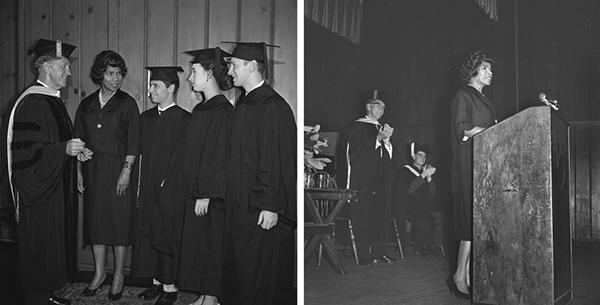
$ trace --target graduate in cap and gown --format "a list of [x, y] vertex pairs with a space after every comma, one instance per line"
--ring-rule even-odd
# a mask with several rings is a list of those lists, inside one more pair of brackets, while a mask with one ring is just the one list
[[[153, 223], [160, 221], [165, 209], [173, 208], [168, 205], [158, 205], [158, 197], [162, 183], [165, 178], [175, 151], [181, 137], [184, 133], [190, 114], [185, 110], [176, 104], [175, 96], [180, 85], [178, 72], [184, 72], [181, 67], [163, 66], [165, 67], [146, 67], [150, 71], [149, 84], [149, 93], [151, 102], [157, 106], [143, 112], [140, 116], [140, 154], [139, 165], [140, 179], [135, 228], [136, 232], [133, 250], [132, 267], [132, 277], [153, 278], [152, 286], [140, 293], [138, 297], [144, 300], [152, 300], [166, 293], [176, 293], [173, 257], [152, 247], [151, 244], [154, 239], [153, 230]], [[165, 302], [166, 295], [160, 302]]]
[[393, 195], [394, 153], [391, 137], [394, 130], [391, 126], [380, 122], [385, 110], [385, 103], [375, 95], [365, 103], [366, 115], [354, 121], [347, 132], [347, 146], [346, 150], [348, 167], [347, 188], [360, 191], [357, 203], [351, 206], [350, 212], [356, 238], [358, 263], [363, 265], [392, 263], [393, 259], [386, 254], [385, 243], [385, 232], [389, 225], [388, 219], [390, 212]]
[[[181, 149], [172, 168], [173, 172], [165, 181], [164, 194], [167, 199], [176, 198], [178, 207], [183, 215], [174, 217], [176, 232], [182, 232], [179, 241], [175, 238], [175, 255], [178, 260], [177, 277], [177, 285], [184, 290], [196, 292], [199, 296], [194, 304], [216, 305], [223, 295], [223, 281], [222, 276], [224, 228], [225, 224], [226, 188], [226, 178], [225, 173], [230, 151], [230, 133], [234, 112], [234, 107], [221, 91], [233, 88], [232, 78], [227, 74], [227, 64], [222, 57], [231, 55], [218, 48], [211, 48], [185, 52], [193, 57], [191, 64], [191, 72], [188, 79], [194, 91], [202, 93], [203, 101], [195, 107], [189, 124], [181, 145]], [[175, 195], [170, 192], [179, 188]]]
[[13, 107], [9, 119], [7, 139], [7, 155], [10, 184], [13, 198], [16, 208], [19, 250], [18, 269], [19, 281], [25, 293], [25, 304], [70, 304], [70, 300], [54, 293], [68, 282], [67, 269], [75, 267], [75, 262], [67, 262], [76, 240], [72, 237], [76, 232], [76, 227], [70, 227], [69, 222], [76, 225], [77, 182], [75, 157], [84, 149], [85, 143], [79, 139], [73, 137], [73, 127], [64, 104], [60, 97], [60, 89], [67, 86], [67, 80], [70, 75], [70, 56], [76, 46], [51, 40], [40, 39], [30, 52], [35, 55], [33, 67], [37, 77], [36, 83], [25, 90], [20, 96]]
[[294, 231], [296, 223], [296, 124], [291, 108], [284, 99], [265, 82], [268, 71], [268, 64], [265, 43], [237, 43], [232, 53], [229, 74], [233, 77], [234, 85], [243, 88], [246, 94], [236, 106], [231, 138], [231, 159], [228, 170], [227, 201], [226, 259], [227, 265], [223, 304], [295, 304], [294, 278], [295, 262], [295, 246]]
[[80, 163], [81, 173], [83, 183], [79, 186], [84, 198], [83, 242], [88, 245], [92, 245], [94, 260], [94, 277], [81, 294], [85, 297], [94, 296], [107, 277], [105, 268], [107, 252], [107, 247], [112, 246], [115, 260], [115, 268], [112, 279], [112, 284], [108, 296], [109, 301], [122, 298], [124, 283], [124, 270], [127, 247], [131, 244], [135, 190], [132, 186], [137, 184], [133, 165], [139, 150], [139, 110], [135, 99], [120, 89], [128, 70], [125, 61], [117, 52], [106, 50], [96, 55], [90, 73], [91, 81], [100, 87], [97, 91], [87, 96], [79, 105], [75, 120], [75, 134], [87, 142], [87, 148], [93, 152], [93, 159]]
[[412, 224], [416, 245], [417, 254], [425, 256], [429, 254], [438, 255], [437, 251], [433, 246], [438, 246], [442, 245], [442, 215], [439, 207], [437, 203], [437, 188], [433, 176], [436, 172], [436, 168], [426, 162], [431, 153], [429, 146], [425, 145], [415, 145], [415, 143], [411, 143], [410, 156], [413, 161], [399, 168], [396, 172], [396, 177], [397, 207], [399, 211], [397, 219], [403, 224], [406, 218]]

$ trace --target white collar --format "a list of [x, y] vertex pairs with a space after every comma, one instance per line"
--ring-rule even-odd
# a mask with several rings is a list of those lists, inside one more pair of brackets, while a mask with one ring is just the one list
[[380, 125], [381, 124], [377, 121], [379, 120], [374, 120], [365, 115], [365, 117], [360, 118], [355, 121], [360, 122], [362, 122], [376, 125]]
[[56, 90], [55, 96], [60, 98], [60, 90], [59, 90], [52, 88], [45, 83], [38, 79], [37, 82], [38, 83], [46, 88], [53, 90]]
[[250, 92], [263, 85], [266, 82], [263, 80], [260, 82], [254, 87], [247, 92], [246, 93], [247, 96]]
[[176, 103], [171, 103], [171, 104], [165, 107], [166, 108], [161, 108], [160, 105], [157, 105], [157, 110], [161, 112], [165, 111], [170, 108], [176, 105]]

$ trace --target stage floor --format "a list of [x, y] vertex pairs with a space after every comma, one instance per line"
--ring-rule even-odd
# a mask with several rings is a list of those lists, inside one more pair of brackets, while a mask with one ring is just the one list
[[[405, 251], [405, 258], [389, 265], [361, 266], [355, 264], [353, 258], [339, 254], [347, 274], [343, 275], [335, 273], [327, 261], [323, 260], [322, 265], [318, 270], [315, 257], [305, 266], [305, 305], [363, 305], [367, 304], [390, 305], [429, 305], [433, 304], [464, 305], [471, 304], [469, 300], [459, 300], [450, 294], [445, 281], [450, 272], [448, 261], [450, 257], [417, 257], [412, 248], [408, 247]], [[575, 299], [570, 305], [589, 305], [600, 304], [600, 247], [573, 247], [573, 273]]]

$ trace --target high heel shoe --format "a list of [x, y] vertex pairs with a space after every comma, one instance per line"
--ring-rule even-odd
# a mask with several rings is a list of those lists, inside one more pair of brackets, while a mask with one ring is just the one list
[[92, 289], [89, 288], [89, 286], [84, 289], [81, 294], [84, 297], [91, 297], [95, 295], [96, 295], [97, 291], [102, 287], [107, 278], [107, 276], [105, 272], [104, 277], [100, 283], [96, 288]]
[[114, 294], [110, 291], [109, 290], [108, 296], [108, 300], [111, 301], [119, 300], [122, 296], [123, 292], [123, 287], [120, 292]]
[[471, 299], [471, 295], [461, 292], [457, 287], [452, 275], [451, 275], [447, 278], [446, 283], [451, 293], [455, 295], [456, 298], [461, 299]]
[[[121, 289], [118, 293], [112, 293], [112, 285], [111, 288], [109, 290], [108, 296], [108, 300], [111, 301], [119, 300], [122, 297], [125, 284], [124, 283], [124, 279], [123, 282]], [[115, 276], [113, 274], [113, 281]]]

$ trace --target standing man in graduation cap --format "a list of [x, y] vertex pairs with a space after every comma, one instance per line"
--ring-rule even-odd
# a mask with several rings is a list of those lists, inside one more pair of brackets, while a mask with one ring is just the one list
[[224, 292], [225, 304], [294, 304], [296, 294], [293, 287], [295, 264], [294, 230], [296, 223], [296, 127], [292, 110], [285, 100], [264, 81], [268, 68], [265, 43], [237, 43], [230, 60], [229, 74], [233, 77], [234, 85], [245, 89], [246, 94], [237, 106], [231, 134], [231, 158], [228, 175], [227, 198], [228, 202], [227, 221], [227, 260], [229, 269], [225, 274], [226, 287]]
[[10, 184], [15, 205], [18, 225], [19, 259], [18, 266], [20, 282], [25, 293], [26, 304], [72, 304], [69, 300], [59, 296], [55, 292], [68, 282], [66, 257], [68, 259], [70, 232], [65, 223], [73, 214], [77, 201], [77, 180], [75, 158], [84, 148], [85, 143], [79, 139], [73, 139], [73, 127], [64, 104], [60, 97], [60, 89], [67, 86], [67, 79], [71, 75], [69, 57], [76, 47], [59, 41], [40, 39], [30, 52], [36, 56], [33, 65], [34, 71], [37, 75], [37, 82], [22, 93], [13, 107], [9, 120], [7, 139], [7, 154]]
[[162, 232], [156, 230], [158, 224], [164, 222], [160, 220], [173, 208], [168, 205], [159, 205], [158, 196], [162, 184], [169, 168], [170, 163], [176, 147], [186, 127], [190, 113], [176, 104], [175, 96], [180, 85], [179, 81], [178, 72], [183, 72], [182, 67], [165, 67], [146, 67], [150, 70], [149, 85], [149, 91], [151, 102], [157, 106], [144, 112], [140, 115], [141, 153], [141, 170], [136, 227], [136, 237], [133, 251], [132, 274], [135, 277], [153, 278], [152, 286], [140, 293], [137, 297], [144, 300], [151, 300], [159, 297], [155, 304], [173, 304], [177, 298], [177, 287], [175, 287], [174, 260], [172, 256], [154, 247], [160, 240]]

